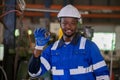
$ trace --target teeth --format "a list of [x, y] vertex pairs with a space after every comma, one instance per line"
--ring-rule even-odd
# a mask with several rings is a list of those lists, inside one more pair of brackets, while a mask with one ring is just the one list
[[66, 32], [71, 32], [71, 30], [67, 30]]

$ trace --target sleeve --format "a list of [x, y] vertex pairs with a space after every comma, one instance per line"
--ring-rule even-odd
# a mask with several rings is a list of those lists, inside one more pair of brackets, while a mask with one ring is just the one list
[[89, 46], [90, 50], [91, 61], [93, 69], [93, 71], [96, 77], [96, 80], [110, 80], [109, 74], [109, 70], [102, 55], [101, 54], [100, 50], [99, 49], [95, 43], [94, 42], [90, 42]]
[[[29, 61], [28, 68], [28, 72], [31, 77], [35, 77], [36, 75], [35, 74], [39, 75], [38, 74], [36, 74], [41, 72], [40, 69], [40, 57], [36, 58], [33, 56], [32, 56]], [[38, 73], [38, 71], [39, 71], [39, 72]]]
[[50, 47], [48, 47], [42, 52], [41, 56], [40, 56], [37, 58], [36, 59], [33, 55], [29, 61], [28, 70], [29, 75], [34, 78], [34, 77], [38, 77], [42, 75], [46, 72], [50, 70], [51, 69], [50, 60]]

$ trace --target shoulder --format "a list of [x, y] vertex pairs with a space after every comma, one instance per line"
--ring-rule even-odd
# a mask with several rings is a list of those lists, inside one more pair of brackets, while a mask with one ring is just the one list
[[80, 38], [80, 46], [86, 46], [84, 47], [88, 49], [89, 47], [89, 49], [94, 48], [98, 48], [98, 47], [95, 43], [94, 41], [93, 43], [93, 41], [86, 38], [82, 36]]
[[50, 44], [46, 47], [47, 51], [49, 49], [50, 50], [56, 47], [57, 47], [58, 44], [60, 40], [58, 40]]
[[97, 46], [96, 43], [91, 40], [87, 39], [87, 38], [82, 36], [81, 38], [80, 36], [81, 40], [80, 38], [81, 41], [86, 43], [86, 46]]
[[60, 40], [56, 40], [58, 41], [55, 41], [51, 48], [51, 50], [53, 50], [57, 49], [57, 48], [59, 44]]

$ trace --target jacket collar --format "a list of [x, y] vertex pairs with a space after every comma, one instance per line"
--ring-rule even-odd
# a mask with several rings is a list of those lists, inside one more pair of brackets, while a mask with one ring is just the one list
[[[76, 33], [71, 42], [70, 43], [70, 44], [75, 45], [77, 44], [80, 38], [80, 34], [78, 33]], [[58, 47], [56, 48], [58, 48], [65, 44], [65, 42], [63, 38], [64, 37], [62, 37], [59, 42], [58, 45]]]

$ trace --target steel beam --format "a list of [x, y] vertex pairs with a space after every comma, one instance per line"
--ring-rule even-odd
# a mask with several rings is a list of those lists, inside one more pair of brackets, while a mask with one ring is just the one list
[[[120, 11], [120, 6], [101, 6], [87, 5], [73, 5], [80, 10], [109, 10], [116, 11]], [[39, 4], [26, 4], [26, 8], [31, 8], [42, 9], [46, 9], [45, 5]], [[59, 10], [64, 6], [60, 5], [56, 5], [52, 4], [49, 9], [54, 9], [57, 10], [55, 9]]]
[[[82, 14], [82, 18], [118, 18], [119, 19], [120, 18], [120, 14]], [[35, 16], [44, 17], [44, 12], [24, 12], [24, 16], [33, 17]], [[50, 16], [53, 17], [57, 17], [57, 13], [50, 13]]]
[[[83, 5], [85, 6], [81, 5], [75, 5], [79, 10], [84, 12], [85, 11], [98, 11], [102, 12], [97, 14], [94, 13], [90, 14], [86, 14], [82, 13], [84, 14], [81, 13], [83, 18], [120, 18], [120, 14], [114, 14], [111, 12], [116, 11], [120, 11], [120, 6], [91, 6], [85, 5], [87, 6]], [[36, 5], [32, 4], [27, 4], [25, 10], [25, 14], [24, 12], [25, 16], [32, 16], [30, 17], [35, 16], [39, 16], [43, 17], [44, 16], [44, 12], [50, 12], [50, 16], [55, 17], [57, 16], [57, 14], [62, 7], [61, 5], [53, 5], [53, 4], [48, 8], [45, 7], [45, 5], [39, 4], [34, 4]], [[104, 13], [106, 10], [106, 12], [109, 11], [109, 14]]]

